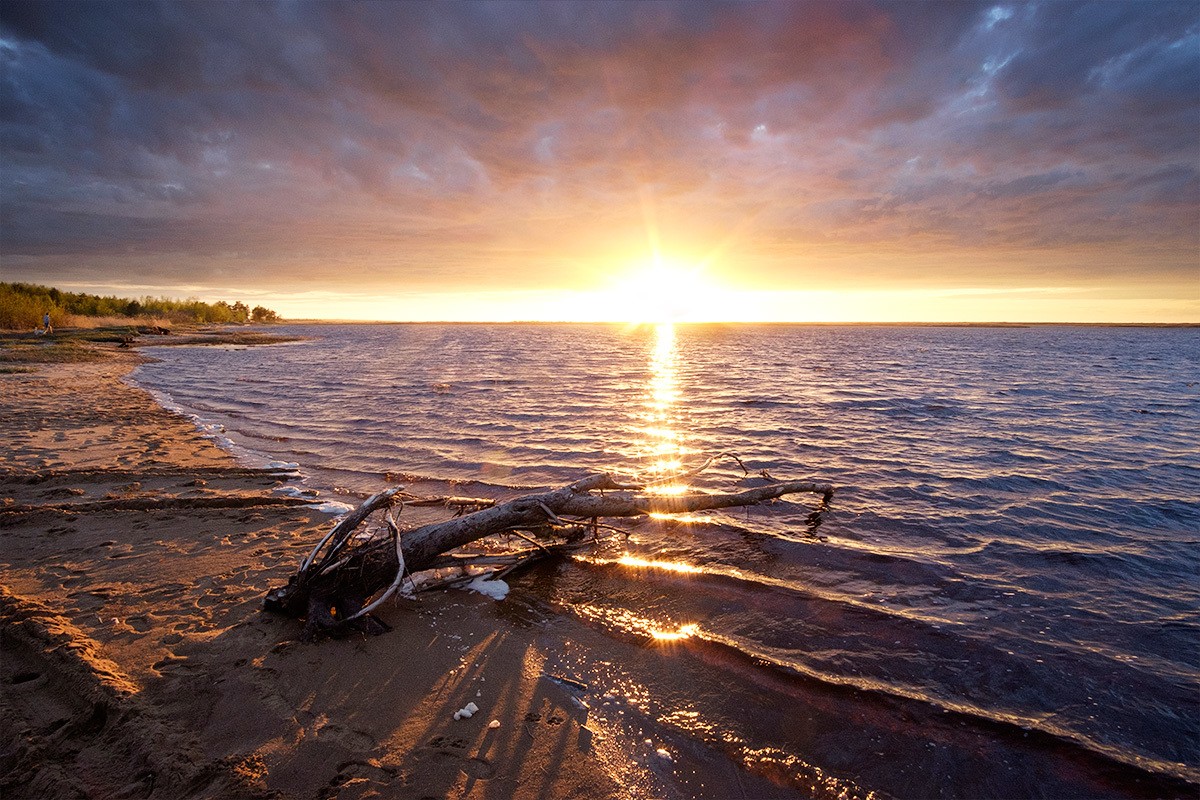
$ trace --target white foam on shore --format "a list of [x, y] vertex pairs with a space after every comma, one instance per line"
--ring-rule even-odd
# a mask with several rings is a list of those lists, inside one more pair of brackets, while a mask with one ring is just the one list
[[[147, 393], [165, 410], [183, 417], [221, 448], [232, 455], [239, 463], [252, 468], [278, 471], [282, 473], [293, 473], [286, 478], [304, 485], [307, 481], [306, 477], [301, 473], [297, 462], [274, 460], [263, 454], [234, 442], [226, 433], [225, 425], [207, 420], [177, 402], [169, 393], [146, 385], [135, 379], [132, 372], [123, 378], [127, 384]], [[329, 500], [322, 502], [315, 502], [317, 491], [293, 485], [275, 487], [274, 492], [286, 496], [309, 499], [313, 501], [309, 508], [316, 511], [336, 516], [344, 515], [355, 509], [355, 505]]]
[[280, 495], [310, 500], [310, 510], [338, 517], [355, 510], [356, 505], [333, 500], [317, 501], [319, 494], [315, 489], [307, 488], [309, 478], [301, 471], [299, 462], [279, 460], [234, 441], [228, 434], [224, 425], [204, 418], [178, 402], [166, 391], [146, 385], [136, 379], [136, 369], [122, 378], [125, 383], [147, 393], [163, 408], [186, 419], [208, 439], [230, 454], [242, 465], [250, 468], [276, 471], [282, 473], [279, 477], [291, 481], [290, 485], [279, 486], [272, 490]]
[[353, 510], [355, 506], [341, 502], [328, 500], [318, 502], [319, 491], [292, 485], [277, 486], [272, 490], [274, 494], [301, 499], [308, 501], [312, 510], [334, 515], [343, 515]]
[[[241, 445], [228, 436], [224, 424], [207, 420], [178, 402], [166, 391], [148, 386], [135, 378], [136, 369], [122, 378], [126, 384], [145, 392], [164, 409], [186, 419], [207, 438], [234, 457], [237, 462], [249, 468], [268, 470], [292, 474], [279, 477], [304, 484], [306, 480], [297, 462], [281, 461]], [[342, 514], [353, 508], [343, 503], [327, 502], [313, 507], [326, 513]], [[290, 496], [304, 496], [301, 489], [291, 486], [276, 488], [281, 493]]]

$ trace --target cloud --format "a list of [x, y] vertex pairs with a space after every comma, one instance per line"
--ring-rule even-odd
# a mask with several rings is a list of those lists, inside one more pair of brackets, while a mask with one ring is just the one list
[[125, 254], [153, 260], [164, 283], [250, 268], [245, 282], [263, 287], [340, 282], [352, 264], [365, 282], [449, 289], [464, 281], [516, 286], [579, 285], [601, 269], [648, 248], [647, 203], [663, 247], [695, 259], [721, 251], [725, 269], [765, 282], [809, 281], [808, 260], [857, 258], [874, 280], [908, 281], [912, 271], [900, 254], [922, 254], [944, 281], [977, 284], [981, 248], [1023, 254], [1013, 262], [1028, 278], [1053, 265], [1087, 262], [1082, 248], [1103, 245], [1118, 253], [1156, 252], [1161, 275], [1176, 276], [1196, 261], [1200, 13], [1193, 3], [916, 4], [912, 3], [253, 3], [8, 3], [0, 7], [0, 249], [22, 277], [52, 282], [70, 263], [71, 274], [110, 279]]

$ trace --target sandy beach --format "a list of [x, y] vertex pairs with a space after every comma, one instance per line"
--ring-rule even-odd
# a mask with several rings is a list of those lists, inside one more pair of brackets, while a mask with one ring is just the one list
[[[241, 466], [184, 418], [160, 408], [147, 393], [121, 382], [140, 356], [113, 348], [100, 361], [36, 364], [0, 375], [0, 600], [3, 640], [0, 710], [0, 793], [9, 798], [246, 798], [490, 797], [544, 798], [648, 796], [654, 791], [616, 748], [587, 727], [587, 711], [567, 687], [546, 677], [537, 631], [490, 598], [461, 592], [435, 593], [385, 609], [380, 616], [396, 629], [385, 636], [301, 644], [299, 623], [261, 612], [263, 592], [282, 582], [332, 518], [276, 491], [281, 475]], [[481, 709], [473, 718], [455, 721], [452, 714], [471, 701]]]

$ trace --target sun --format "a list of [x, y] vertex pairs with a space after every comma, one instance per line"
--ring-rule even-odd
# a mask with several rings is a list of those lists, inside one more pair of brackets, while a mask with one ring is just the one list
[[635, 265], [617, 281], [609, 293], [614, 315], [622, 321], [642, 323], [695, 322], [720, 320], [728, 316], [727, 293], [701, 268], [657, 257], [647, 262]]

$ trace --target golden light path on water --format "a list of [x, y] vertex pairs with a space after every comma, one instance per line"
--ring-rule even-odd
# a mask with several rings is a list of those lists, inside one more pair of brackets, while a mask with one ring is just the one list
[[[677, 377], [678, 350], [675, 326], [668, 321], [655, 325], [654, 345], [649, 366], [650, 378], [643, 416], [644, 425], [641, 430], [649, 463], [646, 470], [647, 491], [658, 495], [674, 495], [686, 493], [690, 488], [685, 481], [671, 479], [684, 470], [684, 458], [692, 452], [686, 446], [678, 424], [677, 405], [681, 395]], [[617, 561], [623, 566], [638, 569], [655, 569], [687, 574], [701, 572], [698, 568], [683, 562], [642, 559], [627, 553]], [[687, 639], [699, 633], [698, 623], [688, 623], [670, 630], [643, 623], [646, 630], [655, 641], [669, 642]], [[674, 515], [654, 514], [653, 518], [689, 522], [697, 520], [693, 515]]]
[[641, 559], [630, 555], [623, 555], [616, 562], [624, 566], [639, 568], [649, 568], [682, 573], [701, 573], [700, 569], [694, 566], [680, 562]]
[[649, 389], [643, 414], [644, 426], [641, 430], [649, 462], [646, 472], [646, 483], [656, 484], [649, 490], [657, 494], [681, 494], [689, 489], [685, 484], [669, 481], [670, 477], [682, 470], [684, 457], [688, 452], [683, 443], [681, 431], [677, 427], [676, 406], [680, 396], [676, 373], [678, 354], [674, 324], [666, 322], [656, 325], [654, 346], [651, 357]]

